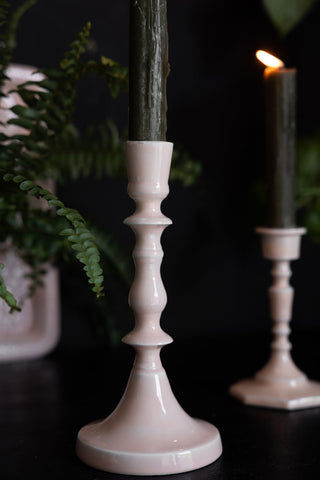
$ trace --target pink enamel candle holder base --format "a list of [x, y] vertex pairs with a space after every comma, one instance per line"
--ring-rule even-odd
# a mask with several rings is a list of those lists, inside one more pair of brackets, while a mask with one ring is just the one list
[[133, 254], [136, 269], [135, 278], [129, 294], [129, 303], [135, 314], [135, 328], [122, 340], [136, 349], [136, 357], [126, 390], [120, 402], [114, 412], [104, 420], [90, 424], [81, 429], [78, 435], [76, 451], [81, 460], [96, 468], [111, 472], [132, 475], [159, 475], [180, 473], [197, 469], [212, 463], [221, 455], [222, 449], [219, 432], [216, 427], [204, 421], [191, 418], [179, 405], [173, 394], [166, 374], [160, 361], [160, 349], [173, 341], [160, 327], [160, 317], [168, 299], [159, 273], [163, 255], [160, 240], [163, 230], [172, 222], [161, 213], [161, 203], [168, 193], [168, 180], [172, 151], [172, 143], [147, 141], [149, 142], [131, 141], [126, 144], [126, 151], [128, 174], [128, 194], [136, 202], [136, 209], [133, 215], [124, 221], [135, 232], [136, 242]]
[[269, 290], [271, 317], [273, 321], [273, 330], [274, 337], [271, 347], [271, 355], [268, 362], [253, 378], [240, 381], [230, 387], [230, 393], [239, 399], [245, 404], [287, 410], [293, 410], [320, 406], [320, 383], [309, 380], [304, 373], [297, 368], [290, 355], [291, 345], [288, 339], [290, 331], [289, 324], [291, 316], [294, 291], [289, 282], [291, 274], [290, 261], [298, 259], [300, 254], [300, 238], [305, 232], [305, 228], [276, 229], [266, 228], [260, 228], [256, 231], [262, 235], [262, 246], [263, 256], [273, 262], [272, 272], [273, 282]]

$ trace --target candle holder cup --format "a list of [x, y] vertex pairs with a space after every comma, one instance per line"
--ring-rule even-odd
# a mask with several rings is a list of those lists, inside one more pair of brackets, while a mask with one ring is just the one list
[[288, 338], [290, 333], [289, 323], [291, 316], [294, 291], [289, 282], [291, 274], [290, 261], [298, 259], [300, 255], [300, 243], [301, 237], [305, 232], [305, 228], [258, 228], [257, 232], [262, 236], [262, 248], [263, 256], [273, 262], [271, 273], [273, 277], [273, 283], [269, 289], [270, 307], [270, 312], [273, 323], [273, 330], [274, 337], [271, 347], [271, 353], [268, 363], [251, 379], [241, 380], [230, 387], [230, 394], [240, 399], [244, 404], [288, 410], [293, 410], [320, 406], [320, 383], [309, 380], [304, 373], [297, 368], [290, 355], [291, 345]]
[[160, 269], [163, 255], [160, 240], [163, 230], [172, 222], [161, 213], [161, 203], [168, 193], [168, 180], [172, 150], [172, 144], [168, 142], [138, 141], [128, 141], [126, 147], [127, 164], [129, 181], [128, 186], [128, 194], [136, 202], [136, 209], [133, 215], [124, 221], [135, 232], [136, 242], [133, 254], [136, 269], [135, 278], [129, 294], [129, 303], [135, 313], [135, 326], [132, 332], [124, 337], [123, 341], [136, 349], [136, 357], [126, 390], [120, 402], [114, 412], [104, 420], [87, 425], [79, 431], [77, 443], [77, 453], [81, 460], [93, 467], [111, 472], [133, 475], [158, 475], [178, 473], [197, 469], [213, 462], [220, 456], [222, 449], [219, 432], [216, 427], [202, 420], [191, 418], [180, 406], [172, 393], [167, 376], [161, 364], [160, 351], [163, 346], [173, 341], [160, 327], [160, 315], [166, 304], [166, 294], [160, 275]]

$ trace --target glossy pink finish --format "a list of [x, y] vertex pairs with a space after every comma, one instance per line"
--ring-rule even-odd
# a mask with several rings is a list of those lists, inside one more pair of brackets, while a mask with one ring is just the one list
[[299, 370], [294, 363], [290, 354], [291, 345], [288, 339], [290, 332], [289, 324], [292, 314], [292, 307], [294, 292], [289, 283], [291, 274], [290, 261], [299, 258], [301, 235], [305, 233], [304, 228], [278, 229], [260, 228], [256, 231], [262, 235], [262, 246], [263, 256], [273, 262], [273, 267], [271, 273], [273, 277], [273, 283], [269, 290], [270, 306], [270, 314], [273, 321], [273, 329], [274, 339], [271, 345], [271, 355], [267, 364], [251, 379], [243, 380], [230, 387], [230, 393], [247, 404], [290, 410], [320, 406], [320, 383], [308, 380], [304, 373]]
[[[38, 287], [33, 298], [28, 298], [28, 288], [29, 282], [24, 278], [30, 269], [20, 258], [16, 251], [9, 241], [0, 245], [0, 261], [5, 267], [1, 274], [5, 280], [7, 286], [17, 299], [23, 311], [10, 314], [4, 301], [0, 300], [0, 363], [35, 358], [46, 354], [56, 346], [60, 335], [60, 309], [58, 280], [58, 271], [48, 266], [48, 272], [44, 277], [44, 286]], [[0, 119], [4, 124], [15, 115], [9, 109], [14, 105], [22, 103], [20, 97], [15, 93], [8, 93], [20, 84], [31, 79], [41, 80], [44, 76], [38, 73], [34, 74], [35, 67], [11, 64], [6, 72], [9, 79], [3, 87], [8, 96], [0, 97]], [[13, 125], [0, 125], [0, 130], [8, 134], [27, 134], [26, 129]], [[45, 208], [42, 203], [34, 199], [30, 200], [36, 202], [39, 208]], [[49, 186], [40, 181], [44, 187], [53, 188], [53, 181]]]
[[[40, 357], [51, 351], [58, 343], [60, 336], [60, 324], [59, 281], [57, 269], [49, 268], [47, 273], [43, 279], [43, 286], [37, 289], [29, 304], [29, 307], [21, 312], [22, 320], [17, 320], [18, 312], [12, 320], [12, 323], [9, 328], [7, 322], [5, 331], [0, 331], [0, 363], [4, 363], [32, 359]], [[19, 324], [19, 330], [17, 327], [17, 321]]]
[[163, 255], [160, 240], [162, 232], [172, 222], [161, 213], [161, 201], [168, 195], [168, 180], [172, 150], [172, 144], [167, 142], [127, 142], [128, 193], [136, 204], [136, 212], [124, 222], [134, 230], [136, 237], [136, 244], [133, 253], [136, 270], [135, 278], [129, 296], [129, 302], [135, 314], [135, 326], [132, 332], [124, 337], [124, 341], [136, 349], [136, 357], [126, 390], [118, 406], [113, 413], [104, 420], [90, 424], [80, 430], [77, 443], [77, 454], [83, 461], [96, 468], [112, 472], [133, 475], [160, 475], [177, 473], [198, 469], [216, 460], [222, 452], [220, 436], [216, 427], [204, 421], [191, 418], [179, 405], [173, 394], [166, 374], [161, 364], [160, 353], [161, 347], [173, 341], [160, 327], [160, 317], [168, 299], [161, 279], [160, 268]]

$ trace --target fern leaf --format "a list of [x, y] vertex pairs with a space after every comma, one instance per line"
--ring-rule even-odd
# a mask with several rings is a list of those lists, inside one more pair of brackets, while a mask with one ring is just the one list
[[[90, 127], [81, 136], [74, 126], [69, 126], [57, 137], [56, 141], [52, 146], [48, 159], [48, 163], [52, 166], [51, 175], [61, 182], [64, 182], [71, 179], [75, 180], [81, 177], [85, 177], [94, 171], [97, 178], [101, 178], [105, 174], [113, 178], [122, 179], [126, 179], [126, 170], [124, 146], [126, 139], [126, 133], [120, 135], [116, 125], [110, 120], [94, 128]], [[186, 188], [196, 183], [202, 172], [201, 163], [193, 158], [178, 145], [174, 147], [172, 165], [170, 173], [170, 181], [180, 181]]]
[[13, 8], [11, 3], [6, 0], [0, 0], [0, 26], [2, 30], [0, 37], [0, 56], [1, 60], [0, 69], [0, 96], [2, 96], [1, 89], [4, 82], [7, 78], [5, 73], [10, 62], [16, 45], [16, 31], [21, 18], [27, 10], [35, 4], [37, 0], [26, 0], [17, 7]]
[[[88, 280], [92, 287], [93, 292], [99, 297], [103, 294], [103, 281], [102, 270], [99, 264], [100, 259], [100, 255], [94, 241], [94, 237], [87, 228], [84, 220], [80, 214], [76, 210], [65, 207], [63, 203], [57, 197], [47, 190], [43, 188], [21, 175], [0, 171], [3, 180], [7, 182], [11, 182], [17, 186], [22, 191], [34, 197], [43, 199], [47, 201], [49, 205], [55, 204], [58, 206], [57, 215], [65, 218], [70, 225], [71, 234], [66, 237], [73, 249], [81, 253], [81, 262], [85, 265], [84, 269], [88, 278]], [[61, 234], [65, 236], [65, 229]], [[79, 259], [79, 255], [75, 256]]]
[[[15, 311], [21, 311], [20, 307], [18, 307], [17, 302], [12, 293], [8, 291], [2, 276], [0, 274], [0, 298], [1, 298], [6, 302], [10, 309], [10, 313], [12, 313]], [[3, 270], [4, 266], [1, 262], [0, 265], [0, 270]]]

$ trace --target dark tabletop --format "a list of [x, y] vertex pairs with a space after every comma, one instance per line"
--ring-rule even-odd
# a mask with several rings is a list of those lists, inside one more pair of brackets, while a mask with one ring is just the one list
[[[191, 480], [216, 479], [247, 480], [251, 479], [268, 480], [320, 479], [320, 407], [291, 412], [244, 406], [227, 394], [228, 386], [236, 380], [253, 374], [265, 361], [268, 355], [268, 338], [264, 335], [217, 336], [213, 339], [176, 340], [174, 344], [163, 349], [162, 357], [174, 394], [183, 407], [190, 415], [203, 418], [215, 424], [220, 431], [224, 450], [222, 457], [213, 464], [197, 471], [163, 478]], [[24, 478], [48, 480], [55, 479], [94, 480], [129, 478], [138, 478], [100, 472], [85, 465], [76, 457], [74, 449], [78, 430], [92, 420], [106, 416], [114, 409], [124, 390], [132, 363], [133, 353], [129, 347], [124, 345], [115, 349], [64, 350], [60, 348], [43, 359], [0, 366], [0, 480], [16, 480]], [[295, 332], [293, 355], [297, 364], [311, 379], [320, 380], [320, 364], [319, 333]]]

